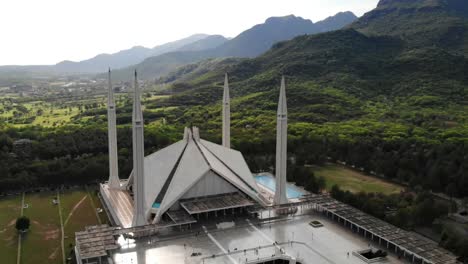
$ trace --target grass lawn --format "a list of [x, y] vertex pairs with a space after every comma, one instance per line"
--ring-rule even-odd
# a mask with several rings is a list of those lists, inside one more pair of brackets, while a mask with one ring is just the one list
[[[75, 115], [79, 114], [79, 108], [75, 107], [71, 107], [69, 108], [63, 108], [65, 109], [58, 108], [54, 108], [51, 114], [50, 109], [45, 110], [43, 115], [39, 116], [38, 115], [32, 124], [33, 125], [40, 125], [46, 127], [50, 127], [54, 125], [55, 124], [58, 126], [62, 124], [69, 123], [72, 117]], [[33, 112], [38, 110], [39, 108], [35, 109], [33, 109]]]
[[[79, 114], [79, 108], [75, 106], [68, 106], [64, 105], [64, 109], [50, 103], [38, 101], [34, 101], [18, 104], [13, 104], [11, 110], [3, 112], [0, 117], [12, 119], [13, 117], [13, 112], [18, 111], [15, 107], [18, 105], [20, 105], [28, 109], [29, 113], [21, 117], [16, 117], [15, 126], [19, 126], [23, 125], [26, 119], [30, 117], [35, 117], [35, 118], [31, 125], [40, 125], [46, 127], [59, 126], [70, 122], [72, 117]], [[42, 115], [38, 115], [37, 112], [40, 108], [43, 112]], [[4, 106], [0, 106], [0, 110], [4, 110]]]
[[105, 211], [100, 199], [99, 198], [96, 190], [89, 190], [89, 193], [94, 203], [95, 208], [99, 208], [103, 209], [103, 212], [99, 213], [98, 215], [101, 221], [101, 224], [109, 224], [110, 226], [110, 222]]
[[[75, 116], [80, 114], [80, 106], [90, 105], [94, 103], [101, 104], [106, 102], [106, 97], [102, 95], [96, 95], [83, 99], [78, 99], [67, 102], [58, 100], [52, 102], [44, 101], [32, 101], [17, 103], [16, 102], [10, 103], [0, 104], [0, 118], [5, 118], [16, 127], [22, 127], [26, 125], [39, 125], [45, 127], [50, 127], [61, 126], [73, 122], [72, 118]], [[16, 108], [20, 106], [25, 107], [28, 111], [19, 116], [14, 117], [14, 112], [21, 112]], [[38, 116], [38, 110], [42, 110], [42, 114]], [[32, 122], [28, 119], [33, 119]]]
[[336, 184], [342, 189], [357, 193], [358, 192], [378, 192], [386, 194], [398, 193], [405, 188], [393, 183], [388, 182], [378, 178], [366, 175], [357, 171], [350, 169], [340, 165], [332, 164], [328, 164], [319, 167], [315, 166], [313, 168], [314, 174], [325, 178], [327, 190], [330, 190], [333, 185]]
[[[56, 192], [26, 194], [25, 198], [25, 202], [30, 207], [24, 210], [24, 215], [31, 220], [30, 231], [23, 236], [22, 245], [22, 264], [44, 263], [57, 264], [62, 263], [61, 236], [58, 206], [52, 203], [52, 199], [56, 196]], [[99, 219], [103, 223], [109, 222], [105, 213], [99, 214], [100, 219], [97, 218], [93, 204], [97, 207], [102, 207], [99, 199], [95, 191], [78, 190], [62, 192], [60, 196], [61, 201], [65, 235], [65, 252], [68, 256], [71, 250], [70, 243], [74, 244], [74, 236], [75, 232], [83, 230], [86, 226], [99, 224]], [[21, 196], [15, 196], [0, 199], [0, 263], [16, 263], [18, 238], [15, 228], [15, 219], [20, 216], [21, 202]]]
[[16, 263], [17, 253], [18, 238], [17, 233], [15, 228], [15, 224], [16, 218], [20, 216], [21, 200], [21, 196], [14, 196], [16, 197], [1, 198], [0, 201], [0, 249], [1, 263]]
[[68, 191], [61, 194], [62, 212], [64, 224], [65, 238], [64, 244], [65, 246], [65, 252], [68, 257], [72, 249], [70, 246], [70, 244], [74, 245], [74, 236], [76, 232], [84, 230], [85, 226], [91, 225], [95, 225], [100, 224], [96, 216], [95, 211], [92, 205], [90, 196], [88, 194], [84, 189], [79, 191]]
[[[52, 199], [57, 196], [55, 192], [42, 193], [26, 194], [25, 199], [25, 203], [29, 204], [29, 208], [24, 209], [24, 215], [30, 218], [31, 222], [31, 227], [28, 233], [23, 236], [22, 245], [22, 264], [44, 263], [57, 264], [62, 263], [61, 234], [58, 207], [52, 203]], [[68, 257], [71, 251], [70, 244], [74, 244], [74, 236], [75, 232], [83, 230], [86, 226], [100, 224], [95, 212], [94, 203], [96, 207], [102, 207], [98, 197], [93, 191], [88, 192], [84, 190], [80, 190], [66, 191], [60, 194], [62, 213], [64, 224], [65, 239], [64, 243], [65, 247], [65, 253]], [[0, 232], [0, 255], [2, 259], [0, 263], [15, 263], [17, 254], [17, 240], [16, 231], [14, 228], [15, 219], [20, 215], [21, 195], [0, 200], [0, 225], [2, 226]], [[103, 212], [100, 216], [102, 223], [108, 223], [107, 216]]]
[[58, 263], [62, 263], [61, 238], [60, 223], [58, 210], [58, 206], [53, 204], [52, 199], [57, 195], [52, 192], [42, 193], [26, 194], [25, 199], [25, 203], [29, 204], [29, 208], [24, 210], [24, 215], [30, 218], [31, 224], [29, 232], [23, 237], [22, 244], [22, 264], [27, 264], [48, 263], [53, 264]]

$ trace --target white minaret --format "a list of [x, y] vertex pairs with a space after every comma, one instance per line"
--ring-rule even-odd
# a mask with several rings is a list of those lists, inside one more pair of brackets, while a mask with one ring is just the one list
[[274, 204], [283, 204], [288, 202], [286, 194], [286, 178], [287, 156], [287, 109], [285, 85], [285, 80], [284, 75], [282, 78], [278, 105], [277, 118], [277, 131], [276, 154], [276, 188], [274, 200]]
[[224, 87], [223, 100], [223, 107], [222, 112], [223, 116], [222, 135], [222, 145], [227, 148], [230, 148], [230, 101], [229, 88], [228, 79], [228, 75], [226, 72], [225, 77]]
[[117, 143], [116, 120], [116, 114], [114, 98], [113, 90], [111, 80], [111, 71], [109, 68], [108, 75], [108, 135], [108, 139], [109, 161], [109, 177], [108, 184], [110, 188], [120, 188], [120, 182], [118, 174], [118, 164]]
[[134, 209], [134, 213], [132, 226], [139, 226], [147, 224], [145, 204], [144, 198], [145, 196], [144, 162], [144, 125], [142, 112], [140, 98], [140, 92], [138, 86], [137, 73], [135, 69], [133, 108], [132, 124], [133, 122], [133, 170], [134, 182], [133, 187]]

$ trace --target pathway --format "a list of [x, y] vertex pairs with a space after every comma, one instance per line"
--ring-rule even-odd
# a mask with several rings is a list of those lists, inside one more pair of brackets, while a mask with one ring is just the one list
[[[21, 249], [22, 237], [22, 233], [20, 232], [18, 237], [18, 241], [17, 258], [17, 264], [20, 264], [21, 262]], [[22, 200], [21, 205], [20, 216], [23, 216], [24, 208], [24, 204], [25, 194], [23, 191], [22, 196]]]
[[64, 226], [63, 221], [61, 204], [60, 199], [60, 194], [58, 189], [57, 191], [57, 198], [59, 214], [61, 227], [61, 244], [62, 254], [63, 264], [66, 264], [65, 250], [64, 243]]
[[80, 201], [74, 206], [64, 222], [64, 226], [66, 226], [68, 222], [75, 212], [88, 196], [87, 194], [85, 195], [84, 195]]
[[102, 223], [101, 219], [97, 211], [97, 208], [94, 202], [94, 200], [88, 188], [86, 188], [86, 190], [90, 199], [91, 204], [97, 218], [99, 224], [103, 224]]

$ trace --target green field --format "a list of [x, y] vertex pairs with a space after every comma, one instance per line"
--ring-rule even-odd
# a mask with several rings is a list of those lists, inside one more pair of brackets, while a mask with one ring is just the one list
[[[10, 121], [14, 121], [17, 126], [21, 126], [22, 124], [39, 125], [46, 127], [49, 127], [63, 125], [70, 122], [72, 117], [76, 115], [80, 112], [78, 107], [74, 106], [68, 106], [65, 104], [59, 107], [50, 103], [42, 102], [38, 101], [29, 102], [18, 104], [17, 103], [11, 104], [7, 109], [4, 105], [0, 105], [0, 117], [6, 118]], [[16, 107], [20, 105], [26, 109], [27, 109], [27, 113], [22, 113], [24, 114], [18, 116], [14, 116], [14, 112], [19, 112]], [[35, 120], [30, 123], [25, 121], [31, 118]], [[41, 112], [39, 115], [39, 111]]]
[[3, 100], [0, 104], [0, 118], [4, 119], [9, 123], [17, 127], [22, 127], [28, 125], [36, 125], [46, 127], [56, 127], [68, 124], [73, 123], [72, 117], [79, 116], [88, 107], [92, 107], [94, 109], [102, 109], [106, 100], [105, 96], [99, 95], [94, 96], [90, 96], [84, 99], [75, 98], [74, 100], [68, 101], [62, 99], [38, 101], [31, 98], [24, 98], [25, 102], [14, 100], [16, 98], [12, 96], [4, 96]]
[[18, 216], [20, 216], [21, 200], [21, 196], [17, 196], [15, 197], [11, 197], [0, 200], [0, 249], [1, 263], [16, 263], [18, 238], [15, 228], [15, 221]]
[[387, 194], [399, 193], [403, 188], [403, 187], [372, 176], [368, 176], [355, 170], [350, 169], [340, 165], [332, 164], [327, 164], [320, 167], [313, 166], [314, 175], [323, 177], [326, 182], [326, 187], [329, 191], [333, 185], [337, 184], [341, 189], [350, 191], [355, 193], [360, 192], [377, 192]]
[[26, 264], [30, 263], [32, 264], [41, 261], [47, 261], [47, 263], [62, 263], [61, 239], [60, 222], [58, 211], [58, 206], [52, 203], [52, 199], [56, 196], [55, 193], [40, 193], [36, 194], [27, 194], [25, 198], [25, 203], [29, 204], [29, 208], [24, 210], [24, 215], [31, 219], [30, 231], [23, 236], [22, 247], [22, 252], [21, 263]]
[[[96, 209], [99, 208], [103, 209], [103, 207], [101, 201], [98, 196], [96, 191], [89, 191], [89, 194], [92, 200], [92, 203]], [[101, 224], [109, 224], [110, 226], [110, 222], [108, 218], [106, 213], [104, 211], [98, 214], [98, 215]]]
[[[35, 263], [47, 263], [56, 264], [63, 263], [61, 243], [61, 229], [58, 205], [54, 205], [52, 201], [56, 196], [55, 192], [25, 194], [25, 204], [29, 204], [29, 208], [24, 209], [24, 215], [30, 219], [31, 223], [30, 230], [24, 235], [22, 240], [21, 259], [21, 264]], [[64, 227], [64, 248], [66, 257], [69, 257], [74, 241], [74, 233], [78, 231], [84, 230], [85, 226], [94, 225], [101, 223], [108, 223], [106, 213], [96, 214], [95, 206], [101, 208], [102, 206], [98, 197], [94, 191], [83, 190], [65, 191], [60, 194], [61, 204]], [[21, 202], [21, 196], [17, 196], [0, 199], [0, 253], [1, 259], [0, 263], [16, 263], [18, 240], [18, 235], [15, 229], [15, 219], [20, 216]]]
[[87, 191], [74, 191], [72, 192], [66, 192], [61, 194], [62, 213], [63, 217], [64, 225], [65, 238], [64, 240], [65, 252], [68, 257], [73, 247], [74, 243], [74, 236], [75, 232], [82, 231], [84, 228], [84, 226], [100, 224], [97, 217], [89, 196]]

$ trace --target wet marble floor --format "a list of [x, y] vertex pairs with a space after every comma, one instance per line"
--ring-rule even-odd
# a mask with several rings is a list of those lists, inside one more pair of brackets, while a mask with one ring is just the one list
[[[129, 263], [138, 264], [180, 264], [184, 263], [191, 264], [205, 263], [210, 264], [234, 264], [249, 263], [254, 260], [279, 255], [285, 255], [295, 258], [303, 264], [317, 264], [344, 263], [357, 264], [365, 262], [353, 255], [353, 251], [369, 249], [369, 241], [332, 221], [318, 214], [313, 213], [307, 215], [297, 216], [270, 223], [259, 225], [245, 219], [239, 219], [234, 222], [234, 227], [226, 229], [216, 229], [216, 225], [212, 222], [208, 222], [199, 227], [199, 231], [186, 235], [169, 236], [148, 238], [137, 242], [122, 240], [122, 248], [112, 255], [115, 264]], [[376, 263], [405, 263], [390, 254], [385, 262], [373, 262]], [[325, 226], [318, 228], [313, 228], [308, 223], [313, 220], [320, 220]], [[374, 250], [377, 245], [370, 245]]]

